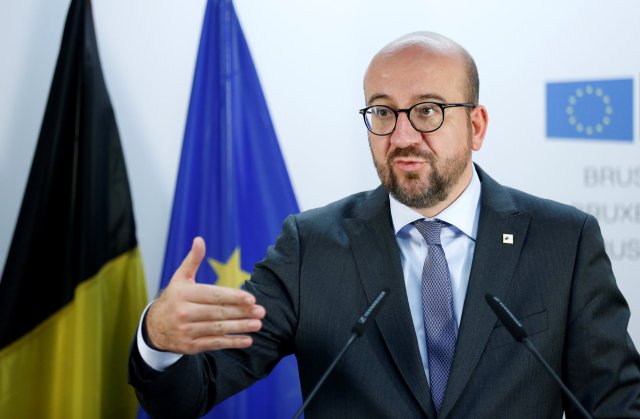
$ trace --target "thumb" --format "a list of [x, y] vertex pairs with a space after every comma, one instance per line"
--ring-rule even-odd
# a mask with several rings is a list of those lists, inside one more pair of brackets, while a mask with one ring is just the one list
[[205, 255], [205, 243], [202, 237], [196, 237], [193, 241], [192, 246], [190, 251], [182, 262], [174, 277], [187, 280], [195, 283], [195, 277], [199, 267]]

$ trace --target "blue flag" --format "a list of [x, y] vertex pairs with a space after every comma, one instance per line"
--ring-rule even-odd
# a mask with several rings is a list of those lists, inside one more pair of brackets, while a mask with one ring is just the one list
[[[209, 0], [206, 8], [191, 96], [161, 282], [161, 287], [165, 287], [187, 253], [195, 236], [201, 236], [206, 240], [207, 253], [198, 273], [198, 282], [238, 287], [249, 277], [255, 263], [264, 257], [267, 247], [275, 242], [285, 216], [299, 211], [253, 62], [231, 0]], [[217, 418], [274, 418], [291, 417], [302, 403], [295, 357], [284, 358], [268, 377], [214, 408], [210, 415]]]
[[607, 140], [633, 141], [633, 79], [621, 79], [619, 80], [609, 80], [551, 83], [547, 83], [547, 136], [551, 137]]

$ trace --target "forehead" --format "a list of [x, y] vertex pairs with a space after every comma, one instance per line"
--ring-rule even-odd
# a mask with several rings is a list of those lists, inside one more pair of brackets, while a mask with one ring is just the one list
[[465, 64], [460, 54], [453, 52], [434, 51], [414, 46], [386, 53], [380, 53], [373, 59], [365, 75], [364, 84], [365, 99], [367, 104], [381, 99], [396, 106], [402, 106], [411, 105], [413, 101], [430, 97], [448, 102], [463, 101], [465, 97], [466, 81], [466, 73]]

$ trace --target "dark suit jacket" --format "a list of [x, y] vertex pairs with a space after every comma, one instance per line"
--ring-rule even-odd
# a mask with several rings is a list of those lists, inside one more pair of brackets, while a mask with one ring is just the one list
[[[373, 327], [348, 350], [306, 411], [306, 418], [321, 417], [436, 417], [421, 361], [406, 295], [399, 252], [392, 226], [387, 192], [381, 187], [373, 191], [357, 194], [327, 206], [289, 217], [275, 246], [269, 249], [265, 260], [257, 265], [247, 288], [267, 310], [263, 330], [254, 336], [254, 344], [250, 349], [209, 352], [195, 356], [186, 356], [162, 374], [150, 370], [141, 359], [134, 342], [130, 362], [130, 379], [144, 408], [158, 416], [189, 417], [204, 413], [213, 405], [268, 374], [281, 357], [292, 353], [297, 355], [303, 394], [307, 395], [347, 339], [358, 316], [384, 287], [391, 292]], [[561, 418], [565, 409], [569, 418], [580, 416], [545, 371], [523, 346], [513, 340], [484, 301], [486, 292], [499, 297], [519, 317], [534, 344], [594, 417], [620, 418], [640, 416], [640, 360], [627, 331], [629, 308], [617, 287], [596, 219], [573, 208], [501, 186], [478, 168], [482, 187], [480, 220], [472, 266], [449, 383], [438, 418]], [[503, 233], [513, 234], [513, 244], [503, 244]]]

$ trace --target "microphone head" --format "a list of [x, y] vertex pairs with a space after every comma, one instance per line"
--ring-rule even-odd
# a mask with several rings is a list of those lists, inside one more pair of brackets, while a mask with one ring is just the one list
[[389, 295], [390, 291], [385, 288], [377, 296], [366, 310], [359, 318], [352, 328], [352, 333], [359, 337], [363, 334], [368, 326], [375, 317], [383, 305], [385, 298]]
[[522, 325], [509, 309], [504, 304], [499, 298], [489, 294], [485, 294], [485, 299], [493, 311], [515, 340], [521, 342], [529, 336]]

